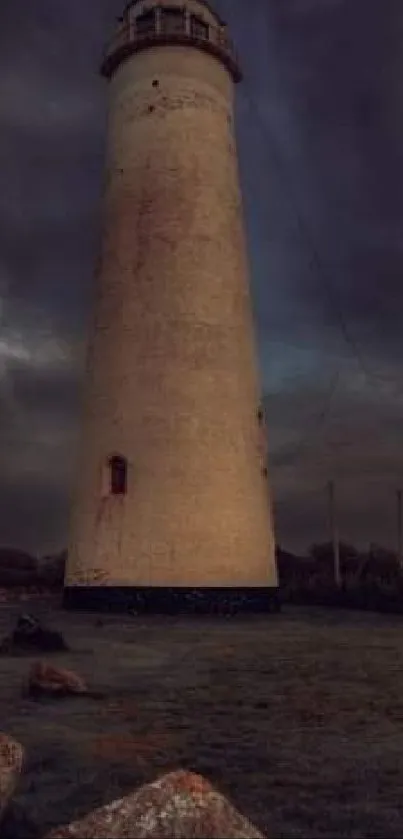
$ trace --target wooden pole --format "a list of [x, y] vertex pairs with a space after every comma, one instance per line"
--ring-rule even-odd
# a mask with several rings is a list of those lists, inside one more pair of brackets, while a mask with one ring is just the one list
[[338, 528], [336, 519], [335, 502], [335, 487], [333, 481], [329, 481], [328, 485], [329, 507], [329, 519], [331, 534], [331, 540], [333, 551], [334, 577], [334, 581], [337, 588], [341, 587], [340, 553], [340, 551]]
[[403, 495], [401, 489], [398, 489], [396, 493], [397, 505], [397, 556], [399, 568], [402, 572], [403, 568], [403, 552], [402, 537], [403, 533], [402, 528], [402, 501]]

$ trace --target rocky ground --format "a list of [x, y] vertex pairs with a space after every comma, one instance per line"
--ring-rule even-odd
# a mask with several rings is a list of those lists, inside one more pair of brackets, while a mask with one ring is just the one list
[[25, 769], [4, 834], [5, 839], [30, 839], [120, 796], [172, 769], [189, 768], [203, 775], [268, 837], [399, 837], [403, 836], [403, 618], [305, 608], [287, 608], [282, 615], [264, 618], [179, 620], [112, 616], [97, 626], [97, 616], [63, 613], [50, 601], [19, 604], [0, 603], [0, 638], [11, 630], [18, 614], [27, 609], [63, 633], [72, 651], [48, 654], [45, 659], [79, 674], [104, 697], [36, 700], [22, 696], [21, 689], [35, 656], [0, 656], [0, 729], [21, 742], [27, 753]]

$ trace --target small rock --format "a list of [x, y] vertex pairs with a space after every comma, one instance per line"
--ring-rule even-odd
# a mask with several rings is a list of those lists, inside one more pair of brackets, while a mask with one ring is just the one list
[[202, 777], [185, 771], [178, 771], [169, 774], [153, 783], [144, 786], [132, 794], [94, 811], [82, 819], [51, 831], [45, 839], [132, 839], [130, 837], [156, 839], [180, 839], [190, 837], [222, 839], [264, 839], [263, 835]]
[[71, 671], [59, 668], [42, 661], [35, 663], [32, 667], [29, 676], [27, 689], [28, 695], [35, 697], [45, 696], [58, 697], [64, 697], [74, 695], [87, 695], [89, 692], [85, 682], [77, 675]]
[[22, 768], [24, 753], [21, 745], [3, 733], [0, 733], [0, 820], [1, 820], [16, 787]]
[[37, 618], [29, 614], [23, 614], [18, 619], [16, 627], [12, 633], [5, 638], [0, 646], [0, 652], [5, 653], [11, 653], [21, 651], [29, 652], [34, 651], [46, 652], [57, 651], [67, 651], [68, 647], [61, 633], [44, 627]]

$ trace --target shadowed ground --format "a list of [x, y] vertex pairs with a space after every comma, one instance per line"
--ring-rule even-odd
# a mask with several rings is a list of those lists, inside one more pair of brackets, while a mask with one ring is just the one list
[[189, 768], [204, 775], [269, 837], [399, 837], [403, 836], [403, 618], [397, 617], [290, 607], [278, 616], [229, 619], [102, 617], [103, 627], [96, 627], [97, 616], [62, 612], [48, 605], [0, 606], [0, 636], [10, 630], [16, 615], [28, 609], [62, 632], [74, 651], [49, 655], [51, 662], [77, 671], [96, 689], [107, 692], [107, 698], [35, 702], [21, 697], [20, 688], [33, 657], [0, 657], [0, 727], [23, 744], [27, 752], [26, 770], [16, 799], [15, 820], [6, 825], [6, 834], [21, 839], [43, 834], [53, 826], [78, 817], [172, 768]]

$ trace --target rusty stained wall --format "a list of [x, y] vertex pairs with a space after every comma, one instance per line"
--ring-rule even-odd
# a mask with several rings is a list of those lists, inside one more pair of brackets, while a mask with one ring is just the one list
[[[73, 515], [66, 584], [229, 586], [277, 586], [268, 486], [261, 473], [260, 434], [256, 413], [260, 398], [248, 286], [248, 272], [233, 123], [233, 85], [227, 70], [214, 57], [189, 47], [156, 47], [133, 56], [121, 65], [111, 80], [103, 243], [98, 272], [98, 296], [89, 355], [84, 426]], [[102, 473], [106, 459], [113, 451], [126, 455], [129, 465], [128, 493], [124, 498], [104, 497]]]

